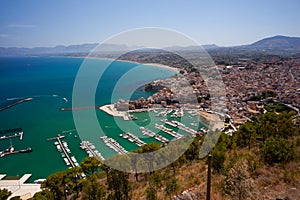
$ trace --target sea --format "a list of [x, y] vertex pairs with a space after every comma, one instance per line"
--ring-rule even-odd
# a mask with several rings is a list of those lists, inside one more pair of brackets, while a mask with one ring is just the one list
[[[25, 98], [32, 98], [31, 102], [27, 101], [4, 110], [0, 111], [0, 132], [10, 129], [21, 128], [24, 132], [22, 140], [15, 138], [0, 140], [0, 151], [6, 150], [11, 144], [17, 150], [24, 149], [28, 147], [32, 148], [32, 152], [9, 155], [0, 158], [0, 174], [5, 174], [9, 177], [19, 178], [26, 173], [32, 174], [28, 182], [41, 178], [45, 178], [51, 174], [68, 168], [52, 139], [59, 134], [65, 136], [62, 140], [67, 142], [72, 155], [76, 158], [79, 163], [87, 156], [86, 152], [80, 148], [80, 142], [88, 138], [105, 158], [115, 155], [114, 151], [106, 146], [100, 138], [102, 134], [115, 139], [128, 151], [138, 149], [136, 145], [120, 137], [119, 134], [129, 131], [140, 137], [146, 142], [156, 141], [152, 138], [144, 138], [139, 129], [140, 125], [154, 130], [154, 124], [160, 122], [161, 118], [156, 116], [154, 112], [135, 113], [137, 120], [133, 121], [125, 121], [121, 118], [113, 117], [91, 105], [83, 105], [83, 108], [94, 110], [101, 130], [91, 128], [84, 132], [77, 132], [73, 117], [72, 110], [62, 110], [62, 108], [71, 108], [73, 87], [76, 76], [85, 58], [61, 57], [0, 57], [0, 108], [11, 104]], [[142, 85], [158, 79], [162, 79], [174, 76], [177, 72], [173, 70], [149, 65], [143, 65], [132, 62], [115, 61], [108, 66], [109, 60], [93, 59], [88, 58], [88, 64], [100, 71], [106, 68], [99, 81], [95, 97], [95, 105], [100, 106], [113, 103], [118, 98], [128, 99], [128, 93], [132, 93], [130, 99], [146, 98], [154, 93], [144, 91]], [[112, 98], [116, 86], [123, 75], [133, 71], [129, 78], [123, 80], [118, 93]], [[91, 120], [89, 116], [85, 116], [83, 120], [88, 128]], [[162, 133], [164, 137], [171, 140], [172, 136]], [[75, 112], [86, 112], [84, 110]]]

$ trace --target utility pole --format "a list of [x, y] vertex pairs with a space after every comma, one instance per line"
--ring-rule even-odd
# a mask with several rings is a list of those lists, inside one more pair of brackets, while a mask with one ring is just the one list
[[206, 196], [206, 200], [210, 200], [211, 188], [211, 157], [212, 157], [210, 153], [208, 156], [207, 164], [208, 163], [207, 179], [207, 189]]

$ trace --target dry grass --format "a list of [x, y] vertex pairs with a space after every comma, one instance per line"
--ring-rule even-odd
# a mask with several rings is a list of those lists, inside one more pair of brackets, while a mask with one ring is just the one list
[[[266, 165], [264, 163], [258, 156], [259, 147], [251, 148], [250, 150], [246, 148], [241, 149], [229, 150], [226, 153], [225, 169], [224, 174], [226, 174], [226, 169], [230, 169], [239, 159], [245, 159], [247, 162], [251, 176], [254, 180], [256, 187], [249, 199], [263, 199], [267, 200], [275, 199], [278, 197], [283, 198], [287, 197], [291, 199], [300, 199], [300, 195], [299, 191], [300, 187], [300, 146], [297, 146], [296, 157], [295, 161], [284, 165], [276, 165], [272, 166]], [[188, 190], [196, 194], [199, 199], [205, 199], [206, 192], [207, 166], [204, 159], [200, 161], [195, 161], [192, 163], [183, 165], [179, 168], [176, 168], [176, 177], [179, 187], [177, 194], [179, 194], [186, 190]], [[212, 189], [211, 200], [218, 200], [229, 199], [231, 198], [223, 193], [223, 182], [225, 177], [224, 175], [213, 172], [212, 177]], [[132, 178], [132, 187], [133, 189], [131, 194], [132, 200], [137, 200], [146, 199], [146, 189], [148, 186], [148, 180], [143, 180], [137, 183]], [[158, 196], [158, 200], [170, 199], [170, 197], [166, 197], [164, 192], [165, 188], [165, 181], [162, 188], [157, 192]], [[165, 178], [167, 179], [173, 176], [173, 172], [170, 167], [160, 171], [160, 173], [168, 174]]]

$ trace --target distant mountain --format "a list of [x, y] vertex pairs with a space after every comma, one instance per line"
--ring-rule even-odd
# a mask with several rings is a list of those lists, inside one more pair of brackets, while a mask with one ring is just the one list
[[[278, 55], [285, 54], [291, 54], [300, 53], [300, 37], [275, 36], [260, 40], [252, 44], [248, 45], [229, 47], [220, 47], [214, 44], [205, 45], [199, 46], [190, 46], [186, 47], [178, 46], [174, 46], [165, 48], [165, 50], [174, 51], [197, 51], [205, 49], [209, 52], [239, 52], [241, 53], [250, 51], [261, 52]], [[64, 55], [85, 56], [89, 54], [92, 50], [96, 50], [93, 53], [96, 55], [111, 53], [117, 51], [127, 52], [135, 49], [142, 48], [138, 46], [130, 47], [124, 44], [119, 45], [117, 44], [105, 44], [98, 47], [98, 43], [94, 43], [90, 44], [86, 44], [65, 46], [61, 45], [53, 47], [46, 47], [24, 48], [18, 48], [14, 47], [6, 48], [0, 47], [0, 56], [11, 55], [15, 55], [19, 56], [26, 55]]]
[[300, 50], [300, 37], [292, 37], [282, 36], [278, 35], [280, 36], [268, 37], [270, 38], [265, 38], [254, 43], [250, 45], [248, 45], [248, 47], [257, 49], [261, 50], [265, 49], [266, 50], [286, 50], [284, 51], [291, 50]]
[[216, 49], [220, 47], [214, 44], [207, 44], [209, 45], [194, 46], [190, 46], [184, 47], [178, 46], [166, 47], [165, 50], [174, 51], [181, 51], [179, 50], [186, 51], [194, 51], [206, 49], [207, 50], [212, 49]]
[[74, 45], [66, 46], [60, 45], [53, 47], [44, 47], [26, 48], [22, 48], [12, 47], [6, 48], [0, 47], [0, 55], [51, 55], [70, 54], [77, 54], [89, 52], [97, 46], [97, 44], [84, 44], [80, 45]]

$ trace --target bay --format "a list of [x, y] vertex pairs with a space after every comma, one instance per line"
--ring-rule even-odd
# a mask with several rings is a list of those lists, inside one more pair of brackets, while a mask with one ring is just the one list
[[[61, 108], [67, 108], [72, 106], [72, 93], [74, 81], [77, 73], [84, 59], [80, 58], [58, 57], [0, 57], [0, 106], [8, 105], [20, 99], [30, 97], [34, 100], [22, 103], [0, 112], [0, 130], [4, 130], [14, 128], [21, 128], [24, 132], [23, 141], [16, 138], [9, 140], [0, 140], [0, 151], [6, 150], [11, 142], [16, 150], [30, 147], [34, 150], [30, 153], [18, 154], [5, 156], [0, 159], [0, 174], [6, 174], [9, 176], [21, 176], [25, 173], [33, 174], [29, 182], [39, 178], [44, 178], [53, 173], [67, 168], [60, 154], [57, 150], [53, 140], [49, 141], [47, 139], [59, 135], [57, 134], [65, 135], [64, 141], [68, 143], [72, 155], [74, 155], [79, 162], [87, 156], [85, 152], [79, 148], [81, 138], [86, 136], [92, 140], [92, 141], [106, 159], [116, 153], [106, 147], [99, 138], [99, 133], [95, 133], [92, 129], [88, 132], [78, 134], [75, 128], [72, 111], [61, 111]], [[128, 92], [135, 88], [137, 88], [130, 99], [136, 99], [142, 97], [147, 97], [152, 94], [144, 91], [136, 86], [158, 79], [167, 78], [177, 73], [173, 70], [161, 68], [155, 66], [143, 65], [134, 72], [131, 79], [125, 79], [129, 82], [122, 82], [119, 92], [115, 98], [126, 98]], [[100, 106], [111, 102], [111, 95], [116, 84], [123, 75], [137, 67], [140, 64], [129, 62], [114, 61], [109, 67], [100, 79], [97, 91], [95, 95], [95, 104]], [[129, 151], [138, 148], [135, 145], [117, 136], [124, 131], [117, 126], [114, 118], [97, 109], [95, 111], [100, 125], [105, 134], [116, 139]], [[109, 61], [105, 60], [90, 59], [88, 64], [101, 70]], [[117, 123], [122, 125], [127, 130], [138, 134], [137, 125], [132, 128], [132, 124], [124, 121], [120, 118]], [[144, 114], [136, 114], [139, 119], [136, 123], [143, 123], [145, 118]], [[89, 126], [89, 116], [85, 118], [87, 126]], [[151, 138], [145, 138], [146, 143], [154, 140]], [[67, 98], [66, 102], [63, 98]]]

